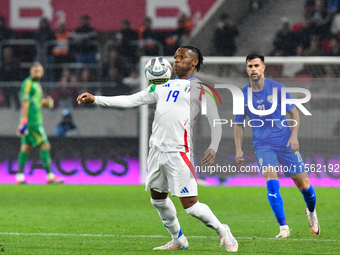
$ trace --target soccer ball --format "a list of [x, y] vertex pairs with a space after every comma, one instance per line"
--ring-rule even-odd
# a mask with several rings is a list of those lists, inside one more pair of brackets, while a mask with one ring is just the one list
[[153, 84], [161, 84], [167, 82], [171, 77], [172, 73], [172, 69], [171, 64], [164, 58], [160, 57], [156, 57], [151, 59], [147, 62], [147, 63], [145, 67], [145, 75], [148, 81]]

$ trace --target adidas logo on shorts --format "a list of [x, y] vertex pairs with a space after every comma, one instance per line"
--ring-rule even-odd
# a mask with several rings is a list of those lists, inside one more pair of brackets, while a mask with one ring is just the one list
[[189, 192], [185, 186], [181, 191], [180, 193], [189, 193]]

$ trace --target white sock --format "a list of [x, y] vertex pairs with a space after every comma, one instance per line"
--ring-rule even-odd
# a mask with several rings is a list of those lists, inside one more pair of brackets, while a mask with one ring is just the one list
[[151, 197], [151, 202], [153, 206], [157, 209], [158, 213], [162, 220], [169, 233], [171, 234], [172, 238], [176, 243], [180, 243], [180, 244], [184, 243], [185, 239], [185, 237], [181, 230], [179, 222], [176, 215], [176, 209], [171, 199], [170, 198], [162, 199], [152, 199]]
[[220, 237], [226, 234], [226, 229], [217, 218], [206, 204], [197, 202], [197, 203], [192, 206], [192, 207], [185, 209], [188, 214], [200, 220], [208, 227], [213, 228]]
[[17, 173], [16, 176], [16, 181], [21, 181], [19, 182], [25, 181], [25, 177], [23, 173]]
[[289, 232], [289, 228], [288, 225], [282, 225], [284, 226], [280, 226], [280, 231], [283, 230], [288, 230]]
[[55, 177], [54, 173], [52, 172], [51, 172], [47, 174], [47, 179], [49, 180], [53, 180]]

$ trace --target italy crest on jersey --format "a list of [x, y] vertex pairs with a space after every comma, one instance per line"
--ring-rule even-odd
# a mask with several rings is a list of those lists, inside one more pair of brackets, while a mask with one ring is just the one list
[[187, 93], [190, 92], [191, 88], [191, 85], [189, 84], [187, 85], [186, 86], [184, 91]]
[[269, 103], [273, 103], [273, 96], [271, 95], [270, 94], [267, 98], [267, 99]]

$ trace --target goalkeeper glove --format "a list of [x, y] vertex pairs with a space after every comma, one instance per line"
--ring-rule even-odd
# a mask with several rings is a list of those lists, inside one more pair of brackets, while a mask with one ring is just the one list
[[22, 136], [27, 135], [29, 131], [28, 132], [27, 125], [27, 118], [22, 118], [17, 130], [17, 134], [18, 136]]
[[51, 109], [54, 107], [54, 101], [52, 97], [50, 96], [45, 97], [47, 98], [42, 99], [41, 104], [42, 102], [42, 105], [47, 107]]

